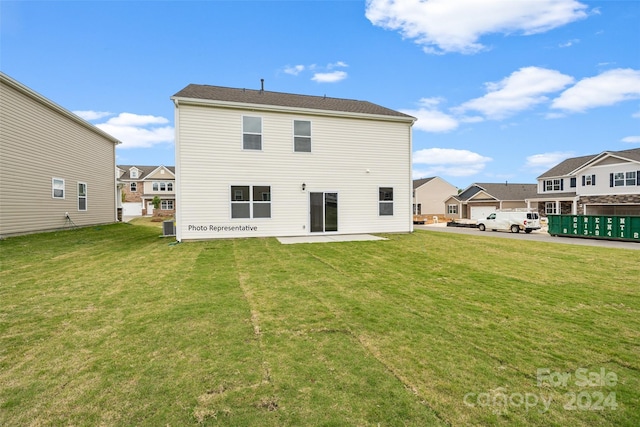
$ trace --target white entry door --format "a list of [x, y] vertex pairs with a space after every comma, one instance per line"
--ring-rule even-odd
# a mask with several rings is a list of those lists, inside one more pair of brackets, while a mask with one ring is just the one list
[[147, 215], [153, 215], [154, 210], [154, 206], [152, 202], [153, 201], [148, 201], [147, 204]]

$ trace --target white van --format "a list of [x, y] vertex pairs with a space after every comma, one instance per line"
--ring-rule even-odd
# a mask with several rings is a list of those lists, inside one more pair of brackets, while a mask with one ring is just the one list
[[491, 214], [485, 219], [479, 219], [477, 222], [477, 226], [480, 231], [485, 231], [487, 228], [494, 231], [499, 230], [507, 230], [517, 234], [521, 230], [528, 233], [541, 228], [539, 216], [537, 212], [511, 211], [498, 211]]

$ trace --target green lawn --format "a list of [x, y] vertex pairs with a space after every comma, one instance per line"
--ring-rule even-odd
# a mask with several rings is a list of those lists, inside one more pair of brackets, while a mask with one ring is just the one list
[[275, 239], [242, 239], [178, 244], [160, 237], [160, 223], [111, 225], [0, 240], [0, 425], [250, 425], [273, 426], [326, 425], [371, 426], [481, 425], [640, 426], [640, 251], [554, 244], [421, 231], [402, 235], [386, 235], [388, 241], [282, 245]]

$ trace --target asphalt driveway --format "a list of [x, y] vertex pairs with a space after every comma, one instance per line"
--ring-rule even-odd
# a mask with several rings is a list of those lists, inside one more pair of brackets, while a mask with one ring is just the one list
[[480, 231], [476, 228], [454, 227], [448, 227], [444, 224], [437, 224], [433, 225], [414, 225], [414, 229], [419, 229], [432, 231], [485, 236], [488, 238], [505, 238], [555, 243], [616, 248], [640, 250], [640, 243], [636, 242], [591, 239], [564, 237], [554, 237], [550, 235], [544, 230], [534, 231], [528, 234], [524, 233], [516, 233], [496, 231]]

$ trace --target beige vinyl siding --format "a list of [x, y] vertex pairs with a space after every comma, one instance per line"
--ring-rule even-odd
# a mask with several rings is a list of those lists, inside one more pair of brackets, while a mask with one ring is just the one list
[[[3, 82], [1, 86], [0, 140], [2, 152], [0, 158], [0, 232], [2, 236], [63, 228], [66, 224], [65, 213], [69, 213], [71, 220], [78, 226], [115, 222], [115, 143], [64, 115], [37, 99]], [[52, 178], [65, 179], [65, 200], [52, 199]], [[87, 183], [87, 211], [78, 211], [77, 182]]]
[[[178, 220], [179, 238], [191, 239], [244, 236], [304, 235], [309, 233], [309, 192], [338, 192], [339, 233], [390, 232], [411, 231], [410, 123], [261, 111], [252, 111], [250, 115], [263, 117], [262, 151], [242, 150], [242, 110], [195, 106], [181, 104], [176, 116], [177, 130], [177, 159], [179, 187]], [[271, 219], [230, 219], [230, 185], [271, 185]], [[312, 121], [312, 153], [296, 153], [293, 148], [293, 119]], [[378, 190], [379, 186], [394, 187], [394, 216], [378, 217]], [[257, 231], [232, 233], [189, 232], [188, 225], [225, 226], [242, 225], [257, 226]], [[307, 190], [300, 189], [304, 182]]]

